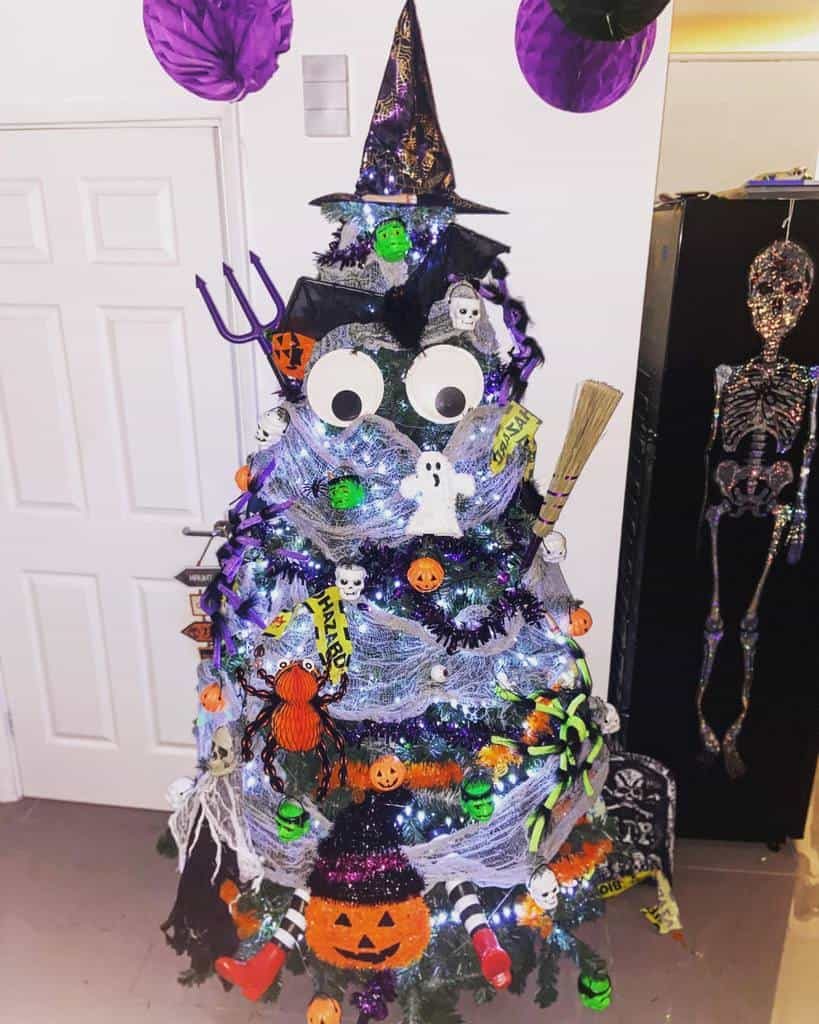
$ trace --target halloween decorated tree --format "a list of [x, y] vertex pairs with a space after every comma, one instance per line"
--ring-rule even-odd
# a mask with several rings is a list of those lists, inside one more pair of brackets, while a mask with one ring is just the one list
[[579, 924], [602, 913], [593, 878], [611, 848], [599, 799], [609, 760], [603, 733], [616, 728], [605, 704], [592, 696], [588, 669], [577, 640], [592, 623], [563, 581], [564, 539], [552, 527], [620, 395], [604, 385], [584, 384], [548, 493], [541, 495], [533, 478], [538, 419], [521, 404], [529, 377], [544, 359], [529, 331], [527, 309], [508, 291], [504, 245], [457, 224], [457, 215], [501, 212], [459, 197], [438, 119], [414, 4], [408, 0], [399, 20], [354, 192], [330, 194], [314, 201], [336, 228], [314, 278], [299, 279], [286, 305], [255, 254], [250, 258], [278, 309], [273, 323], [262, 323], [225, 269], [251, 330], [229, 332], [201, 279], [197, 283], [221, 333], [232, 342], [257, 341], [269, 362], [275, 403], [258, 424], [257, 449], [236, 477], [242, 492], [230, 508], [216, 576], [200, 602], [211, 618], [214, 649], [199, 671], [198, 778], [173, 784], [170, 828], [179, 856], [180, 893], [164, 929], [171, 945], [192, 958], [183, 980], [196, 983], [213, 973], [251, 999], [277, 999], [289, 972], [308, 973], [316, 990], [307, 1021], [328, 1024], [348, 1012], [360, 1023], [391, 1018], [413, 1024], [455, 1022], [464, 992], [484, 1003], [506, 988], [547, 1005], [555, 998], [559, 960], [566, 955], [580, 967], [578, 992], [585, 1005], [603, 1009], [612, 997], [605, 965], [574, 933]]

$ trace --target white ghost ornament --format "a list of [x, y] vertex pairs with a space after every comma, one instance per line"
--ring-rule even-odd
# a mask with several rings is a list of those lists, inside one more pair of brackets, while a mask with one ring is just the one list
[[340, 564], [335, 571], [335, 583], [344, 601], [357, 601], [361, 596], [365, 584], [367, 573], [363, 566], [352, 564]]
[[208, 768], [211, 774], [217, 777], [225, 776], [231, 773], [237, 767], [237, 761], [233, 738], [229, 728], [223, 725], [218, 727], [213, 734], [211, 744], [211, 750], [208, 762]]
[[282, 438], [289, 424], [289, 416], [283, 406], [266, 411], [258, 422], [256, 437], [260, 450], [275, 444]]
[[533, 901], [544, 911], [551, 912], [555, 910], [558, 904], [559, 888], [556, 876], [547, 865], [541, 864], [534, 871], [527, 884], [527, 889]]
[[453, 284], [448, 293], [450, 319], [455, 330], [473, 332], [476, 328], [481, 316], [481, 301], [477, 293], [472, 286], [464, 282]]
[[462, 532], [457, 519], [456, 508], [458, 496], [472, 497], [475, 492], [475, 481], [471, 474], [457, 473], [445, 455], [439, 452], [422, 452], [417, 461], [416, 473], [403, 479], [400, 484], [400, 494], [406, 499], [416, 502], [418, 507], [408, 521], [406, 535], [425, 535], [460, 537]]

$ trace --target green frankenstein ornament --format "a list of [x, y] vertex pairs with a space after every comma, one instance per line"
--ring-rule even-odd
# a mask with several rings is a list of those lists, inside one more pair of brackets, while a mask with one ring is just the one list
[[581, 974], [578, 980], [578, 991], [580, 1000], [583, 1006], [590, 1010], [603, 1011], [610, 1006], [613, 996], [613, 988], [611, 980], [608, 974], [595, 975]]
[[489, 821], [494, 813], [495, 807], [493, 784], [491, 777], [483, 772], [467, 774], [461, 785], [461, 805], [465, 814], [474, 821], [483, 822]]
[[395, 218], [380, 223], [375, 229], [375, 241], [374, 245], [377, 255], [386, 262], [393, 263], [403, 260], [410, 251], [412, 244], [404, 224], [400, 219]]
[[336, 510], [350, 510], [358, 508], [366, 501], [367, 491], [365, 484], [355, 475], [345, 475], [332, 479], [328, 485], [328, 496], [331, 507]]
[[310, 818], [308, 813], [298, 801], [286, 797], [279, 805], [276, 812], [275, 819], [279, 839], [285, 843], [293, 842], [305, 836], [310, 831]]

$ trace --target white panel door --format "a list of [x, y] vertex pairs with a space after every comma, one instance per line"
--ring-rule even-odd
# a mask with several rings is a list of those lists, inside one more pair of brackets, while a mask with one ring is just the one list
[[216, 130], [205, 126], [53, 129], [0, 132], [0, 538], [3, 580], [0, 589], [0, 673], [8, 692], [25, 795], [159, 808], [168, 779], [191, 771], [196, 647], [178, 632], [190, 621], [188, 595], [172, 576], [200, 552], [179, 533], [183, 525], [207, 525], [223, 515], [237, 461], [237, 413], [229, 347], [216, 336], [193, 285], [197, 270], [214, 275], [225, 253]]

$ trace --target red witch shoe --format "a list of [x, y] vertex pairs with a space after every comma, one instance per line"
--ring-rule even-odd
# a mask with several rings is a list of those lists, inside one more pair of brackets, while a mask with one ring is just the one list
[[511, 966], [511, 960], [508, 954], [500, 945], [493, 931], [488, 927], [481, 927], [471, 935], [471, 940], [478, 957], [481, 971], [486, 980], [496, 989], [506, 989], [512, 982]]
[[276, 979], [286, 959], [287, 954], [285, 948], [274, 942], [270, 942], [246, 962], [227, 957], [218, 958], [215, 962], [215, 968], [220, 977], [241, 989], [244, 996], [251, 1001], [258, 1001]]

